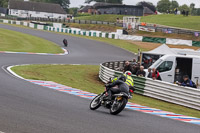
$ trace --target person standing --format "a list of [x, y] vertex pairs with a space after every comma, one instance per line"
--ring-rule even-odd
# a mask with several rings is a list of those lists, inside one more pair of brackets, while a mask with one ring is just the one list
[[159, 71], [157, 71], [154, 67], [152, 70], [152, 79], [155, 80], [162, 80], [160, 76]]
[[144, 70], [144, 66], [140, 66], [140, 70], [137, 71], [136, 75], [140, 77], [145, 77], [146, 73]]
[[129, 61], [126, 61], [125, 64], [123, 71], [124, 72], [128, 71], [132, 72], [133, 70], [131, 65]]
[[148, 68], [148, 77], [147, 75], [148, 78], [152, 78], [152, 72], [151, 68]]

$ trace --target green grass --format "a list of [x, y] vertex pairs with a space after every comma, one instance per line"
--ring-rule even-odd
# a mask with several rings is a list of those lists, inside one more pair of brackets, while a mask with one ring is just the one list
[[[153, 15], [141, 17], [141, 22], [153, 23], [163, 25], [175, 27], [177, 27], [189, 29], [200, 30], [200, 16], [191, 16], [185, 17], [181, 15], [165, 14], [163, 15]], [[120, 18], [122, 21], [124, 15], [90, 15], [92, 16], [77, 17], [74, 19], [83, 20], [88, 20], [103, 21], [116, 22], [116, 18]]]
[[142, 17], [141, 21], [149, 23], [152, 23], [164, 25], [175, 27], [185, 28], [189, 29], [200, 30], [200, 16], [190, 16], [186, 17], [181, 15], [175, 15], [169, 14], [171, 15], [154, 15]]
[[[87, 65], [77, 65], [79, 66], [73, 65], [28, 65], [26, 66], [19, 66], [12, 68], [12, 70], [21, 76], [28, 79], [52, 81], [65, 85], [75, 88], [76, 88], [98, 94], [104, 91], [104, 84], [99, 80], [98, 76], [99, 66]], [[132, 102], [143, 105], [168, 111], [176, 113], [190, 116], [199, 117], [200, 119], [200, 111], [173, 104], [165, 102], [151, 98], [139, 95], [134, 94], [133, 100], [129, 100]]]
[[70, 27], [82, 29], [87, 30], [94, 30], [108, 32], [116, 32], [117, 29], [122, 29], [122, 27], [119, 27], [111, 25], [96, 24], [85, 24], [71, 23], [67, 23], [66, 25]]
[[122, 20], [123, 20], [123, 16], [126, 16], [124, 15], [90, 15], [92, 16], [87, 16], [75, 17], [75, 19], [80, 20], [89, 20], [100, 21], [115, 22], [116, 22], [117, 17], [118, 18]]
[[42, 53], [51, 53], [55, 54], [59, 53], [63, 53], [63, 51], [60, 47], [55, 44], [51, 42], [38, 37], [33, 36], [29, 35], [14, 31], [3, 29], [0, 28], [0, 51], [4, 51], [21, 52], [25, 52]]

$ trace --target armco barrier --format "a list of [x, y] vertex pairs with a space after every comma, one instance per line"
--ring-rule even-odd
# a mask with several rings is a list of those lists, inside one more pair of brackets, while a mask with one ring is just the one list
[[[195, 109], [200, 110], [200, 90], [187, 87], [183, 87], [173, 84], [161, 81], [154, 80], [150, 79], [147, 78], [147, 79], [135, 76], [133, 76], [135, 89], [136, 89], [135, 93], [136, 93], [146, 96], [158, 99], [172, 103]], [[117, 68], [119, 68], [123, 66], [123, 62], [117, 61], [119, 62], [107, 62], [100, 65], [99, 77], [104, 83], [108, 82], [110, 78], [121, 75], [122, 73], [121, 71], [117, 71]]]

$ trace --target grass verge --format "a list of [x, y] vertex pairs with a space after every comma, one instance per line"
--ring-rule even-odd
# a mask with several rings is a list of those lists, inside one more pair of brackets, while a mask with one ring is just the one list
[[188, 17], [180, 15], [168, 14], [164, 14], [162, 15], [153, 15], [142, 17], [141, 21], [149, 23], [153, 23], [163, 25], [175, 27], [184, 28], [189, 29], [200, 30], [200, 25], [199, 20], [200, 22], [200, 16], [188, 16]]
[[44, 39], [37, 37], [29, 35], [14, 31], [3, 29], [0, 28], [0, 51], [4, 51], [21, 52], [25, 52], [42, 53], [53, 53], [51, 54], [63, 53], [63, 51], [60, 47], [53, 43]]
[[[25, 66], [19, 66], [12, 68], [12, 70], [21, 76], [28, 79], [38, 80], [53, 81], [58, 83], [76, 88], [98, 94], [104, 91], [104, 84], [99, 80], [98, 76], [99, 66], [87, 65], [80, 65], [76, 66], [72, 65], [29, 65]], [[200, 111], [173, 104], [155, 99], [135, 94], [133, 98], [133, 99], [129, 101], [132, 102], [143, 105], [168, 111], [180, 114], [196, 117], [200, 118]]]
[[87, 20], [100, 21], [115, 22], [116, 22], [116, 19], [119, 18], [121, 20], [123, 20], [123, 17], [126, 15], [121, 15], [107, 14], [108, 15], [102, 14], [104, 15], [93, 15], [87, 16], [75, 17], [76, 20]]
[[[163, 25], [175, 27], [191, 29], [198, 30], [200, 30], [200, 25], [199, 20], [200, 22], [200, 17], [198, 16], [190, 16], [186, 17], [181, 15], [168, 14], [165, 14], [161, 15], [153, 15], [145, 16], [141, 17], [141, 22], [153, 23]], [[81, 20], [86, 20], [103, 21], [116, 22], [116, 18], [120, 18], [122, 21], [124, 15], [93, 15], [89, 16], [85, 16], [77, 17], [74, 19]]]
[[120, 27], [109, 25], [95, 24], [85, 24], [71, 23], [66, 23], [66, 25], [70, 27], [82, 29], [87, 30], [94, 30], [106, 32], [116, 32], [117, 29], [122, 29], [122, 27]]

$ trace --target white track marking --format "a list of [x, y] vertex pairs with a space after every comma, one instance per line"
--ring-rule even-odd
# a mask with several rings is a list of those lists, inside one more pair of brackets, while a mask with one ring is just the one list
[[[8, 67], [4, 66], [0, 67], [8, 74], [14, 77], [21, 78], [19, 79], [24, 79], [24, 78], [18, 75], [14, 72], [11, 70], [11, 68], [17, 66], [22, 66], [20, 65], [13, 65], [15, 66], [10, 66]], [[0, 131], [0, 133], [1, 133], [1, 132]]]

